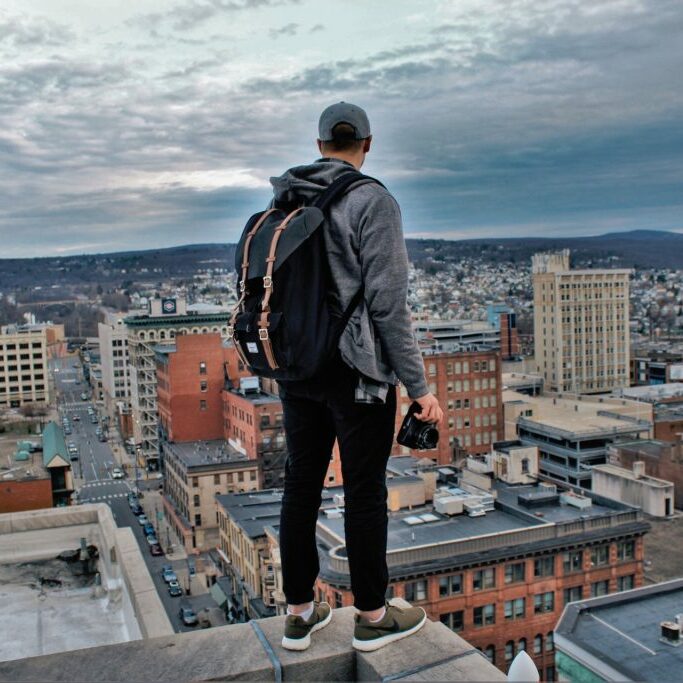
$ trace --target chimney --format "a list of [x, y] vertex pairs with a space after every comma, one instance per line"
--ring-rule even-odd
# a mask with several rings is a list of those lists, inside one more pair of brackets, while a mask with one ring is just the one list
[[635, 461], [633, 464], [633, 473], [636, 478], [639, 479], [645, 476], [645, 461]]

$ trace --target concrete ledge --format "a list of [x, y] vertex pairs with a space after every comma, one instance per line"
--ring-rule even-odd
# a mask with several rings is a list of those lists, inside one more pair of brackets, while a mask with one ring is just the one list
[[[474, 680], [488, 681], [507, 680], [506, 676], [498, 670], [475, 648], [441, 623], [428, 620], [424, 627], [415, 635], [388, 645], [375, 652], [368, 653], [356, 652], [357, 681], [418, 680], [464, 681]], [[399, 598], [393, 598], [390, 603], [400, 607], [410, 607], [409, 603]]]
[[[231, 681], [236, 680], [281, 681], [388, 681], [395, 680], [426, 681], [503, 681], [507, 678], [468, 643], [442, 625], [430, 621], [416, 634], [373, 653], [360, 653], [352, 649], [354, 607], [335, 609], [331, 623], [313, 636], [310, 649], [300, 652], [287, 651], [280, 646], [285, 617], [279, 616], [247, 623], [32, 658], [0, 663], [0, 682], [67, 681], [71, 683], [98, 681], [124, 682], [137, 681]], [[393, 604], [407, 604], [395, 598]]]

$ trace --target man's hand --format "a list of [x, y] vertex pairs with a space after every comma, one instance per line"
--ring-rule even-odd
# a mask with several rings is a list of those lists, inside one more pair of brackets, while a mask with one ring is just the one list
[[421, 397], [413, 399], [421, 405], [421, 412], [414, 414], [416, 418], [426, 422], [440, 424], [443, 417], [443, 412], [436, 397], [431, 392]]

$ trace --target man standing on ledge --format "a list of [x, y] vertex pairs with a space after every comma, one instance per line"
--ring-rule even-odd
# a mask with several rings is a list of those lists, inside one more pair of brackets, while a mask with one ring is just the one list
[[[310, 645], [310, 634], [328, 624], [332, 615], [329, 604], [315, 601], [313, 587], [320, 568], [315, 532], [322, 490], [336, 436], [339, 443], [345, 497], [344, 528], [356, 614], [353, 647], [369, 652], [418, 631], [426, 621], [426, 612], [420, 607], [401, 609], [385, 601], [389, 575], [386, 562], [387, 534], [387, 491], [384, 474], [393, 443], [396, 411], [396, 384], [399, 379], [422, 408], [416, 418], [438, 424], [444, 416], [435, 396], [428, 391], [422, 357], [412, 330], [410, 312], [407, 305], [408, 261], [399, 208], [393, 196], [378, 183], [360, 180], [330, 207], [325, 227], [325, 242], [334, 289], [329, 295], [343, 312], [362, 284], [365, 290], [340, 338], [336, 357], [321, 374], [306, 380], [279, 382], [288, 451], [279, 531], [284, 593], [288, 604], [283, 647], [302, 651]], [[318, 146], [322, 157], [311, 164], [292, 168], [279, 177], [271, 178], [276, 202], [310, 205], [338, 176], [361, 168], [373, 142], [366, 113], [357, 106], [342, 102], [327, 107], [320, 116]]]

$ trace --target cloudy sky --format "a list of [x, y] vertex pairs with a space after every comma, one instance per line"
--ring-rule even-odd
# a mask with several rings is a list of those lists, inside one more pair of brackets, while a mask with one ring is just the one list
[[315, 141], [319, 111], [336, 100], [353, 101], [369, 111], [375, 143], [363, 170], [383, 179], [402, 205], [405, 236], [463, 237], [592, 234], [640, 228], [683, 230], [683, 1], [675, 0], [113, 0], [4, 0], [0, 13], [0, 257], [58, 255], [237, 240], [246, 218], [270, 199], [269, 177], [317, 157]]

